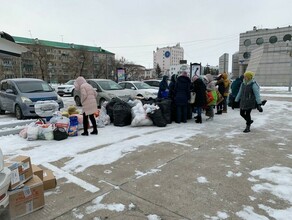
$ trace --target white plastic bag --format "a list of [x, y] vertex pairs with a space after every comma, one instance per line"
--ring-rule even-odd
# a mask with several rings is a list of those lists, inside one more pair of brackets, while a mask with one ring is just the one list
[[37, 126], [28, 126], [27, 131], [27, 140], [30, 141], [37, 140], [38, 138], [38, 131], [39, 127]]

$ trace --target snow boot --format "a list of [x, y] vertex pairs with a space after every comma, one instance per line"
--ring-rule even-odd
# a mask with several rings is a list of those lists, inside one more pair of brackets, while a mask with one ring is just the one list
[[88, 132], [84, 132], [80, 134], [83, 136], [88, 136]]
[[202, 123], [202, 117], [200, 116], [199, 115], [195, 121], [197, 123]]
[[244, 131], [242, 132], [246, 133], [250, 132], [250, 125], [246, 125], [246, 127]]
[[96, 129], [95, 131], [95, 129], [89, 134], [96, 135], [98, 134], [98, 130]]
[[221, 115], [222, 114], [222, 110], [218, 110], [215, 114], [217, 115]]

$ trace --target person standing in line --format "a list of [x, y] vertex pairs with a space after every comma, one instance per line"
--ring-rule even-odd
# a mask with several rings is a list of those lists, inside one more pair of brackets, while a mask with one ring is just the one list
[[191, 81], [187, 74], [187, 72], [183, 71], [179, 77], [178, 76], [177, 81], [175, 87], [175, 93], [174, 91], [175, 96], [174, 101], [175, 99], [176, 111], [176, 123], [180, 123], [181, 121], [184, 123], [188, 122], [187, 121], [187, 114], [188, 102], [190, 98], [190, 91]]
[[201, 78], [198, 78], [200, 77], [196, 75], [193, 77], [192, 88], [192, 92], [195, 92], [196, 95], [194, 104], [193, 105], [194, 108], [196, 108], [197, 116], [195, 116], [195, 122], [198, 123], [202, 123], [202, 118], [201, 114], [202, 112], [202, 108], [207, 105], [206, 94], [206, 86]]
[[250, 132], [250, 127], [253, 122], [251, 118], [251, 113], [252, 109], [257, 108], [259, 112], [263, 112], [263, 110], [261, 106], [262, 104], [260, 94], [260, 88], [256, 81], [254, 79], [254, 72], [248, 71], [244, 73], [244, 78], [243, 82], [240, 87], [239, 91], [235, 99], [235, 102], [232, 107], [232, 109], [234, 109], [235, 103], [241, 101], [240, 102], [240, 115], [245, 119], [246, 123], [246, 127], [243, 132], [246, 133]]
[[[217, 81], [215, 85], [218, 86], [218, 91], [222, 96], [223, 98], [224, 96], [225, 88], [224, 83], [223, 74], [221, 74], [217, 77]], [[220, 102], [217, 106], [217, 112], [214, 114], [220, 115], [222, 114], [224, 105], [223, 102], [224, 101]]]
[[169, 86], [169, 90], [168, 97], [171, 101], [171, 117], [172, 121], [175, 121], [176, 119], [176, 110], [174, 96], [175, 98], [175, 87], [177, 76], [178, 75], [174, 74], [171, 77], [171, 78]]
[[236, 108], [239, 108], [239, 106], [234, 106], [233, 104], [234, 101], [238, 93], [242, 82], [243, 82], [244, 76], [245, 75], [242, 75], [238, 77], [232, 82], [231, 87], [231, 93], [230, 93], [228, 102], [228, 106], [231, 107], [233, 106]]
[[92, 134], [97, 135], [98, 133], [96, 121], [94, 115], [94, 114], [97, 110], [97, 104], [96, 99], [97, 93], [90, 84], [87, 83], [84, 77], [80, 76], [76, 80], [74, 84], [75, 88], [76, 91], [80, 91], [81, 100], [83, 115], [83, 126], [84, 132], [80, 135], [87, 136], [88, 136], [88, 128], [89, 124], [88, 117], [89, 116], [91, 122], [93, 127], [93, 131], [89, 134]]
[[168, 76], [164, 75], [162, 80], [159, 84], [158, 98], [168, 98], [169, 88], [168, 83], [167, 79], [168, 81]]
[[223, 104], [223, 109], [222, 113], [227, 113], [227, 99], [229, 94], [230, 84], [230, 80], [228, 79], [228, 75], [225, 71], [222, 75], [224, 88], [223, 97], [224, 99], [222, 103], [223, 103], [222, 106]]

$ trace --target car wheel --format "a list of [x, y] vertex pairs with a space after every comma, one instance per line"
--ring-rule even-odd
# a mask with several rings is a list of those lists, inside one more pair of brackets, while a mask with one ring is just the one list
[[71, 93], [72, 98], [74, 95], [74, 88]]
[[76, 96], [75, 98], [75, 102], [77, 106], [82, 106], [81, 101], [79, 96]]
[[137, 97], [143, 98], [143, 95], [139, 94], [138, 93]]
[[104, 105], [103, 104], [106, 100], [103, 98], [102, 97], [99, 101], [99, 106], [100, 108]]
[[19, 120], [23, 119], [23, 114], [21, 109], [19, 105], [16, 105], [15, 108], [15, 114], [17, 119]]

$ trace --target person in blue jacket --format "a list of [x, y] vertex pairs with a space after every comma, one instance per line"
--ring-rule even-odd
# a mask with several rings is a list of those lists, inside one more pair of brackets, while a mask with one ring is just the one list
[[[240, 107], [240, 115], [245, 119], [246, 123], [246, 127], [244, 131], [245, 133], [250, 132], [250, 127], [253, 122], [251, 118], [251, 113], [252, 109], [257, 108], [259, 112], [263, 112], [263, 110], [261, 106], [263, 104], [261, 100], [260, 93], [260, 88], [256, 81], [254, 79], [254, 73], [250, 71], [248, 71], [244, 73], [244, 79], [241, 85], [237, 95], [235, 99], [235, 102], [239, 102], [240, 101], [239, 105]], [[233, 109], [236, 104], [234, 103], [232, 107]]]
[[168, 76], [164, 75], [162, 80], [159, 85], [158, 98], [168, 98], [169, 87], [168, 84]]

